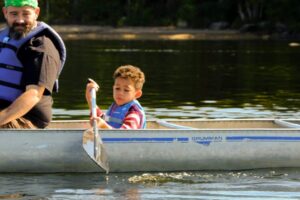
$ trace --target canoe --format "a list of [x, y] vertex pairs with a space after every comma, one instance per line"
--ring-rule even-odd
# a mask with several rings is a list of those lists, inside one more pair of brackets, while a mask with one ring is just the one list
[[[179, 171], [218, 170], [238, 170], [264, 168], [279, 168], [300, 167], [300, 120], [292, 119], [285, 120], [273, 119], [242, 119], [206, 120], [197, 119], [187, 120], [149, 121], [146, 130], [99, 130], [108, 156], [110, 172], [156, 172]], [[0, 173], [47, 173], [70, 172], [103, 172], [105, 171], [94, 162], [83, 148], [83, 132], [90, 127], [88, 121], [82, 120], [72, 120], [68, 121], [53, 121], [47, 129], [25, 130], [0, 129]]]

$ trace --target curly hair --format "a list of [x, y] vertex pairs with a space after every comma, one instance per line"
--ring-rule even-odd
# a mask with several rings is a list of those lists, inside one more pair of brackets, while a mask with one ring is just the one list
[[117, 68], [113, 75], [114, 80], [115, 79], [119, 77], [127, 79], [131, 79], [134, 82], [136, 90], [137, 89], [142, 89], [143, 85], [145, 82], [145, 77], [144, 73], [140, 70], [140, 68], [130, 65], [125, 65]]

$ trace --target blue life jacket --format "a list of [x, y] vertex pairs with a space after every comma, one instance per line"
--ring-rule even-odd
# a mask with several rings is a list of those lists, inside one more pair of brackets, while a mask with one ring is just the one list
[[[60, 56], [61, 64], [59, 71], [60, 73], [64, 65], [66, 58], [66, 49], [64, 44], [62, 40], [55, 30], [48, 25], [42, 22], [38, 22], [37, 27], [32, 30], [29, 34], [22, 38], [18, 40], [12, 39], [9, 38], [9, 28], [6, 28], [0, 32], [0, 100], [5, 100], [9, 102], [13, 101], [21, 95], [25, 91], [25, 86], [21, 82], [23, 74], [23, 66], [17, 55], [19, 49], [23, 44], [27, 42], [32, 38], [43, 31], [47, 31], [49, 37], [52, 41], [58, 50]], [[58, 89], [58, 80], [56, 80], [55, 87], [56, 92]]]
[[130, 102], [121, 106], [118, 106], [114, 103], [112, 104], [106, 113], [105, 117], [105, 121], [111, 126], [115, 128], [120, 128], [122, 125], [125, 118], [128, 113], [129, 109], [133, 106], [136, 105], [139, 110], [142, 114], [143, 117], [142, 122], [142, 128], [146, 128], [146, 122], [145, 113], [143, 108], [137, 100], [134, 100]]

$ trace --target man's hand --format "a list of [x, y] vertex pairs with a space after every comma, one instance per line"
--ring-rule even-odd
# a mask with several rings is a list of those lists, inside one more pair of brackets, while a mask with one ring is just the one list
[[23, 116], [31, 110], [41, 99], [43, 95], [45, 88], [44, 86], [32, 85], [28, 85], [25, 92], [20, 95], [11, 105], [0, 112], [0, 126], [5, 124], [11, 121], [21, 117]]

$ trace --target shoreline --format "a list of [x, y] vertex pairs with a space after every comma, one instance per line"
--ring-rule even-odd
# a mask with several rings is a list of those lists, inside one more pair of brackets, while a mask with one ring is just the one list
[[60, 34], [63, 39], [68, 40], [82, 40], [80, 39], [89, 40], [266, 40], [270, 39], [270, 35], [259, 35], [248, 33], [241, 33], [237, 30], [208, 30], [192, 29], [188, 29], [169, 27], [125, 27], [119, 28], [96, 26], [72, 25], [52, 25], [53, 28]]
[[[176, 41], [195, 40], [259, 40], [276, 40], [299, 41], [300, 37], [282, 37], [276, 33], [272, 34], [244, 33], [242, 33], [238, 30], [219, 30], [197, 29], [184, 28], [170, 27], [123, 27], [117, 28], [109, 26], [81, 25], [51, 25], [51, 27], [57, 31], [64, 40], [172, 40]], [[0, 24], [0, 28], [4, 28], [5, 24]]]

